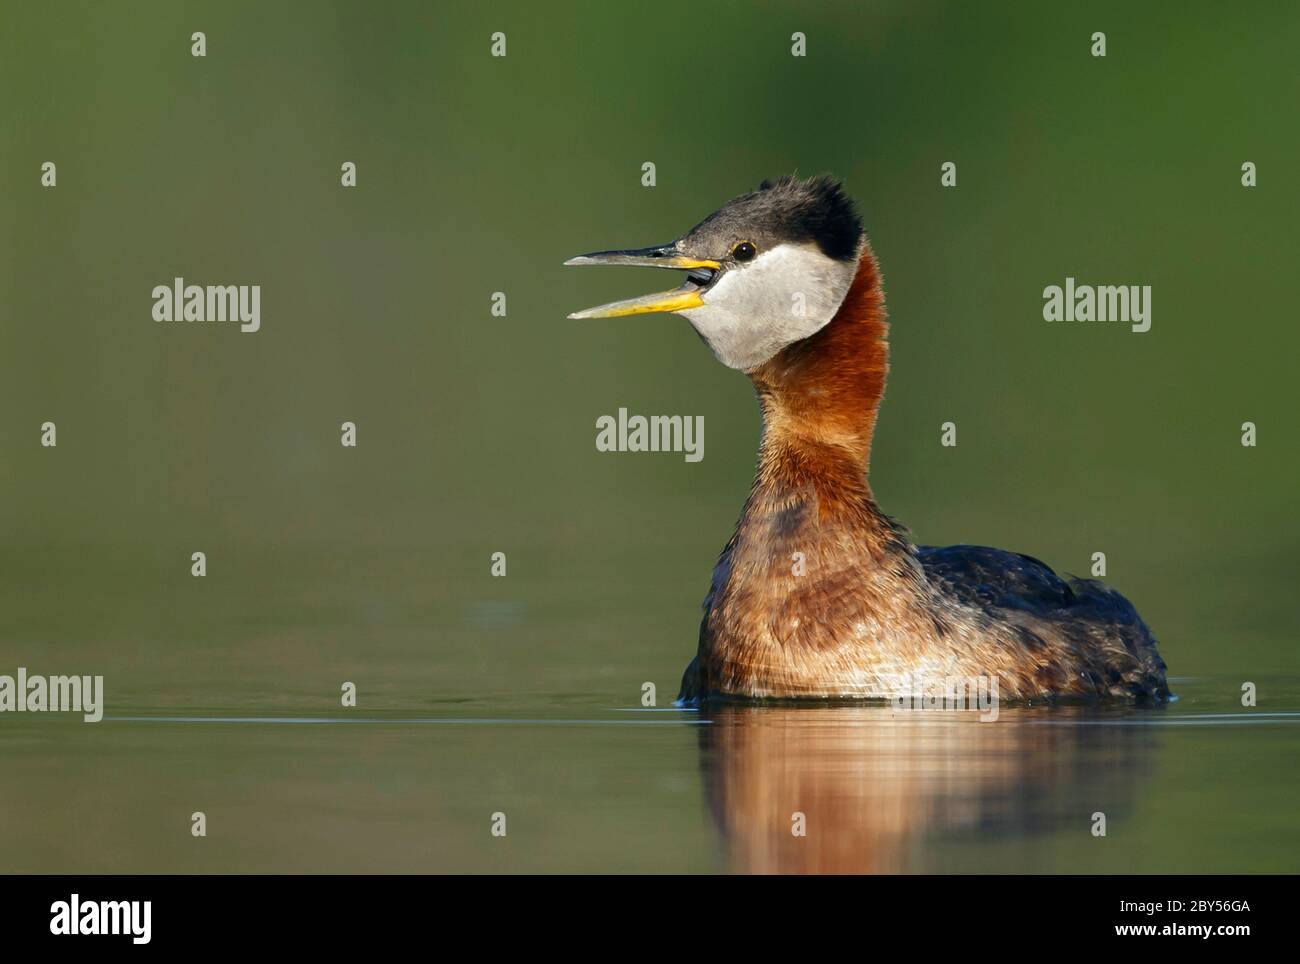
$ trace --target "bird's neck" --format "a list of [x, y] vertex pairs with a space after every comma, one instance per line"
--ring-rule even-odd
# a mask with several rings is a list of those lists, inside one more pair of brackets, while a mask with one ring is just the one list
[[869, 246], [864, 246], [855, 278], [834, 318], [813, 336], [789, 346], [751, 374], [762, 409], [763, 431], [754, 494], [775, 500], [790, 499], [798, 493], [815, 494], [822, 517], [844, 511], [857, 516], [865, 504], [874, 510], [867, 474], [873, 432], [888, 370], [887, 322], [878, 264]]

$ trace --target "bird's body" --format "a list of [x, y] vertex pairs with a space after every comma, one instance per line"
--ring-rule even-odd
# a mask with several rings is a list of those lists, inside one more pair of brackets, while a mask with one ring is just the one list
[[[1039, 561], [1013, 553], [975, 546], [916, 547], [902, 527], [879, 511], [866, 478], [872, 435], [888, 367], [885, 312], [878, 266], [859, 226], [851, 251], [843, 246], [844, 220], [857, 218], [834, 182], [782, 180], [734, 201], [664, 251], [706, 273], [705, 279], [671, 293], [673, 310], [688, 316], [722, 361], [747, 372], [756, 387], [764, 422], [756, 478], [738, 525], [714, 570], [696, 655], [683, 677], [680, 698], [892, 698], [901, 692], [935, 689], [947, 680], [995, 679], [1000, 699], [1167, 699], [1165, 668], [1150, 632], [1126, 599], [1095, 580], [1063, 580]], [[721, 232], [734, 256], [731, 263], [706, 249]], [[770, 318], [787, 294], [805, 313]], [[753, 318], [753, 332], [739, 320], [741, 305], [770, 316]], [[605, 314], [634, 313], [614, 306], [591, 310]], [[651, 301], [635, 298], [637, 314]], [[830, 207], [808, 214], [806, 205]], [[825, 264], [811, 262], [817, 248]]]
[[876, 508], [865, 471], [887, 368], [886, 325], [878, 271], [870, 252], [863, 253], [855, 282], [833, 320], [810, 338], [795, 343], [752, 373], [765, 419], [757, 475], [735, 534], [720, 557], [706, 602], [697, 656], [683, 677], [682, 698], [717, 696], [769, 697], [885, 697], [947, 679], [998, 678], [1000, 695], [1011, 698], [1161, 696], [1165, 670], [1146, 627], [1124, 597], [1094, 581], [1066, 583], [1036, 559], [1000, 550], [970, 546], [914, 547], [904, 529]]

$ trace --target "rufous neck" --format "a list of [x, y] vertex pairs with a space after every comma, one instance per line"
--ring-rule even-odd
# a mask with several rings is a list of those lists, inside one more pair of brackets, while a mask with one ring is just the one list
[[817, 333], [790, 346], [750, 374], [758, 393], [763, 419], [763, 440], [760, 452], [758, 485], [789, 489], [816, 488], [826, 495], [870, 497], [867, 474], [876, 415], [884, 390], [888, 366], [887, 323], [879, 269], [871, 249], [865, 242], [855, 279], [834, 318]]

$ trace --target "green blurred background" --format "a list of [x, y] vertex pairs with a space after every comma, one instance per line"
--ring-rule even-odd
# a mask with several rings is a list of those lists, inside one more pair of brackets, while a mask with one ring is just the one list
[[[783, 3], [4, 3], [0, 61], [0, 671], [103, 673], [110, 712], [337, 713], [340, 681], [358, 683], [361, 711], [424, 714], [440, 704], [541, 715], [638, 702], [642, 681], [655, 681], [664, 706], [694, 649], [702, 594], [748, 488], [760, 425], [748, 380], [719, 366], [683, 319], [665, 316], [574, 323], [567, 312], [650, 289], [642, 273], [561, 269], [576, 252], [667, 241], [766, 176], [832, 171], [859, 201], [884, 273], [892, 322], [892, 371], [870, 472], [878, 501], [922, 542], [1001, 545], [1086, 576], [1093, 551], [1155, 630], [1172, 675], [1251, 679], [1294, 672], [1296, 633], [1296, 237], [1300, 11], [1293, 5]], [[178, 275], [193, 283], [262, 285], [262, 330], [151, 321], [151, 289]], [[1065, 280], [1153, 286], [1153, 328], [1044, 323], [1041, 290]], [[595, 420], [622, 407], [635, 413], [704, 415], [706, 457], [597, 453]], [[7, 720], [32, 754], [98, 760], [114, 731]], [[106, 799], [148, 780], [157, 759], [144, 749], [103, 778]], [[46, 812], [58, 778], [7, 800], [13, 826]], [[500, 751], [503, 780], [537, 754], [496, 738], [457, 759]], [[693, 741], [675, 785], [684, 813], [698, 807]], [[192, 865], [126, 850], [108, 869], [185, 869]], [[200, 743], [159, 741], [200, 770], [221, 756]], [[75, 867], [74, 853], [43, 844], [14, 862]], [[215, 859], [206, 869], [318, 867]], [[154, 825], [133, 803], [115, 829]], [[958, 448], [939, 446], [940, 423], [958, 422]], [[358, 424], [358, 448], [339, 446], [342, 421]], [[43, 421], [58, 423], [58, 448], [38, 444]], [[208, 577], [190, 577], [192, 551], [208, 553]], [[957, 163], [958, 187], [940, 188], [939, 165]], [[508, 577], [489, 576], [491, 552], [507, 553]], [[339, 186], [342, 162], [358, 164], [358, 187]], [[1095, 30], [1107, 32], [1108, 57], [1088, 55]], [[45, 160], [58, 164], [57, 189], [38, 183]], [[1240, 186], [1242, 162], [1258, 165], [1259, 187]], [[1259, 425], [1258, 447], [1239, 444], [1244, 420]], [[508, 317], [490, 316], [492, 292], [508, 294]], [[496, 30], [507, 33], [508, 57], [488, 56]], [[207, 58], [189, 54], [194, 30], [207, 33]], [[807, 57], [790, 56], [791, 32], [807, 34]], [[657, 187], [640, 185], [644, 161], [657, 164]]]

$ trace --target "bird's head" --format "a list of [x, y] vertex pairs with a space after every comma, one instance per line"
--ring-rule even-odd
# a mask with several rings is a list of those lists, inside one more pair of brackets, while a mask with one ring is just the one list
[[607, 304], [569, 315], [573, 319], [605, 318], [656, 312], [676, 313], [686, 317], [724, 365], [752, 372], [789, 345], [813, 335], [832, 320], [853, 283], [865, 242], [860, 220], [839, 182], [826, 176], [804, 180], [788, 177], [763, 182], [758, 190], [735, 198], [673, 242], [650, 248], [603, 251], [572, 258], [565, 265], [609, 264], [673, 268], [688, 272], [684, 285], [669, 291]]

